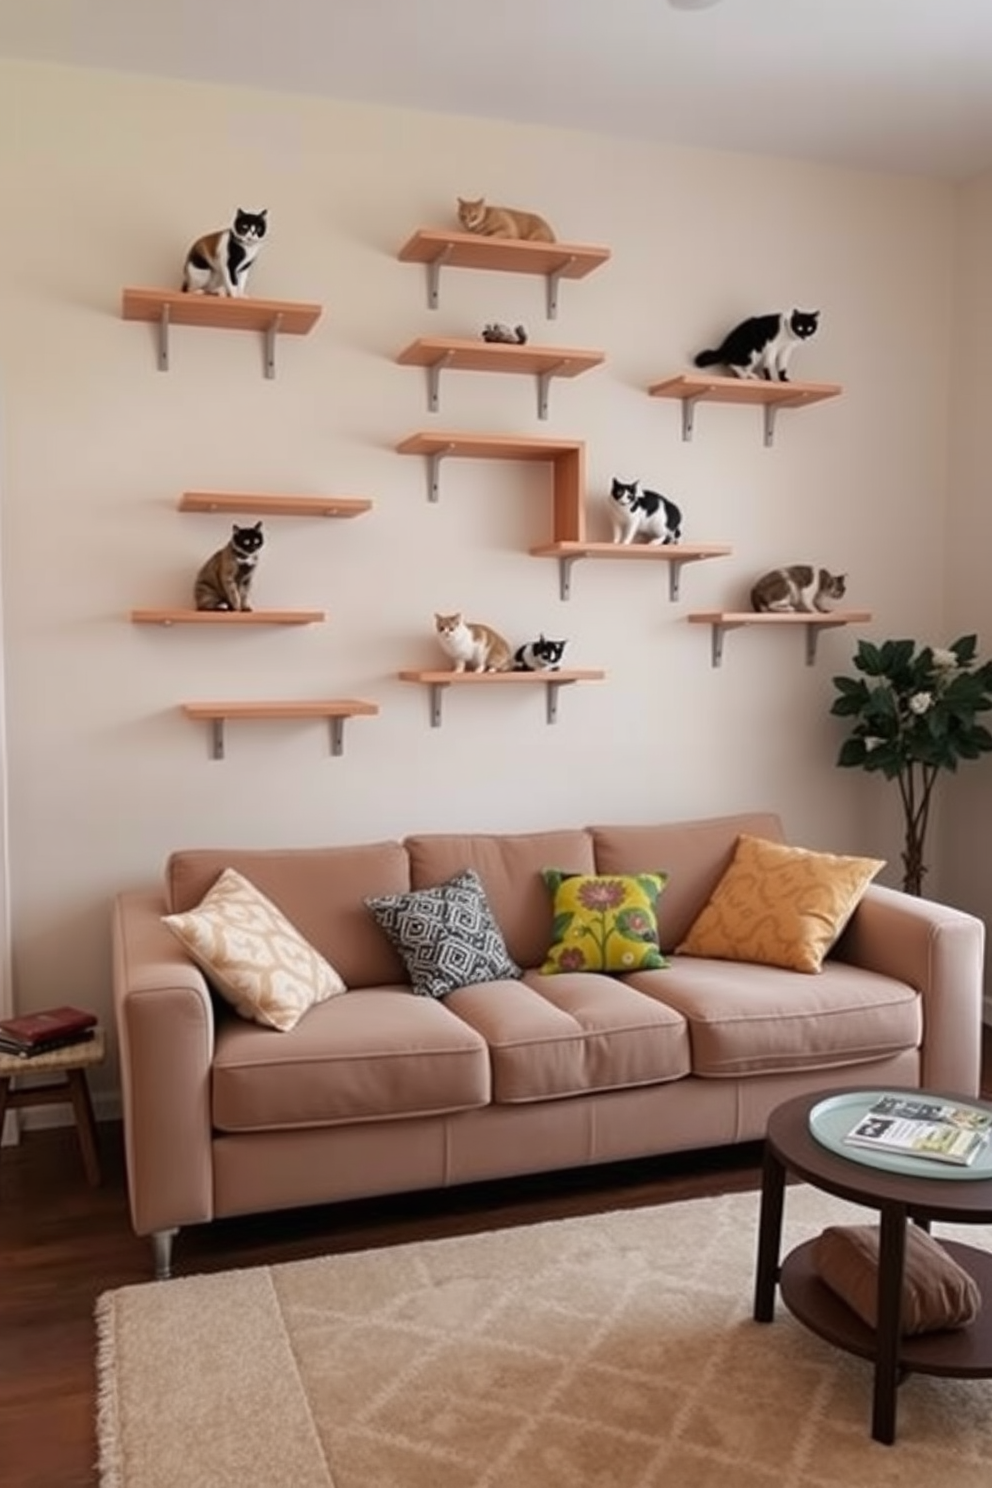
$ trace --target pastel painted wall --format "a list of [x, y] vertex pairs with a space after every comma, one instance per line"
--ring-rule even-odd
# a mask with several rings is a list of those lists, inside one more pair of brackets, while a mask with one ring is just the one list
[[[870, 634], [931, 633], [943, 623], [955, 193], [947, 184], [627, 142], [590, 135], [31, 65], [0, 64], [0, 185], [7, 223], [0, 286], [3, 542], [14, 986], [22, 1008], [66, 999], [108, 1009], [109, 905], [115, 890], [156, 880], [171, 848], [201, 844], [337, 844], [432, 829], [517, 830], [596, 820], [663, 820], [759, 806], [780, 810], [794, 841], [899, 858], [895, 807], [881, 783], [834, 769], [840, 730], [829, 714], [832, 672], [849, 669], [856, 631], [825, 633], [816, 667], [805, 667], [800, 634], [746, 630], [729, 635], [723, 667], [711, 668], [709, 631], [686, 623], [691, 609], [742, 608], [753, 577], [778, 562], [811, 561], [848, 572], [850, 605], [874, 611]], [[662, 567], [588, 562], [575, 568], [571, 602], [560, 602], [556, 564], [527, 554], [550, 535], [549, 480], [543, 467], [455, 460], [443, 465], [440, 503], [427, 504], [423, 461], [394, 452], [406, 434], [433, 427], [585, 439], [591, 536], [608, 536], [602, 496], [614, 472], [641, 476], [684, 507], [686, 539], [732, 544], [732, 557], [686, 567], [675, 604]], [[251, 282], [255, 295], [322, 302], [326, 313], [312, 336], [280, 340], [277, 379], [264, 380], [256, 336], [175, 329], [170, 373], [156, 370], [154, 330], [120, 319], [123, 285], [177, 285], [184, 249], [200, 231], [223, 224], [236, 205], [268, 207], [272, 229]], [[179, 514], [176, 500], [187, 488], [369, 496], [373, 512], [352, 522], [272, 520], [256, 586], [258, 606], [327, 608], [327, 625], [232, 632], [130, 625], [131, 608], [185, 604], [197, 565], [228, 536], [229, 518]], [[822, 333], [796, 356], [794, 376], [843, 383], [844, 397], [780, 418], [775, 448], [764, 449], [757, 410], [701, 406], [693, 443], [680, 441], [677, 405], [647, 397], [648, 384], [676, 371], [742, 315], [795, 304], [822, 309]], [[581, 284], [564, 284], [558, 320], [546, 322], [542, 280], [446, 270], [437, 312], [427, 309], [423, 270], [397, 261], [397, 250], [417, 226], [448, 227], [458, 192], [542, 209], [565, 240], [609, 245], [613, 261]], [[450, 694], [441, 730], [430, 729], [425, 690], [397, 681], [398, 669], [438, 663], [431, 612], [456, 607], [522, 641], [541, 631], [568, 637], [571, 664], [606, 668], [607, 681], [564, 691], [557, 726], [546, 726], [541, 694], [522, 688]], [[605, 350], [605, 367], [552, 388], [549, 420], [539, 422], [530, 378], [445, 373], [440, 414], [427, 412], [424, 373], [395, 364], [396, 353], [418, 334], [476, 335], [487, 320], [524, 321], [533, 340]], [[206, 730], [181, 716], [183, 700], [366, 696], [382, 714], [347, 726], [343, 758], [330, 758], [326, 727], [315, 723], [231, 724], [225, 762], [210, 760]]]

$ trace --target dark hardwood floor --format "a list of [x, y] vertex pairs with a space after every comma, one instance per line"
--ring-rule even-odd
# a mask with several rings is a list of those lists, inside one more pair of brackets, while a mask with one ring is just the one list
[[[103, 1183], [97, 1190], [87, 1185], [72, 1129], [28, 1133], [20, 1146], [0, 1154], [0, 1483], [3, 1488], [92, 1488], [96, 1483], [94, 1302], [104, 1290], [151, 1279], [150, 1246], [131, 1232], [127, 1211], [121, 1129], [115, 1122], [100, 1126]], [[439, 1194], [420, 1194], [218, 1223], [182, 1232], [175, 1249], [178, 1274], [289, 1260], [528, 1223], [572, 1215], [756, 1188], [760, 1181], [760, 1145], [616, 1166], [612, 1168], [481, 1185]], [[983, 1092], [992, 1099], [992, 1030], [985, 1029]]]

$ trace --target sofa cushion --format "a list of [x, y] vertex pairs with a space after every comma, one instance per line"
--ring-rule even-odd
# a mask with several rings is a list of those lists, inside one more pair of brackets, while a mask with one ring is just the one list
[[367, 894], [404, 892], [410, 887], [409, 866], [406, 850], [395, 841], [349, 847], [280, 849], [196, 849], [173, 853], [166, 864], [167, 907], [175, 913], [196, 905], [225, 867], [233, 867], [248, 879], [288, 917], [300, 932], [340, 973], [349, 989], [405, 982], [403, 962], [369, 917], [362, 900]]
[[593, 973], [566, 973], [550, 977], [529, 970], [519, 982], [459, 989], [447, 998], [444, 1006], [482, 1036], [490, 1050], [494, 1100], [501, 1103], [530, 1102], [674, 1080], [690, 1072], [689, 1046], [685, 1020], [679, 1013], [612, 977]]
[[214, 987], [242, 1017], [281, 1031], [291, 1030], [312, 1006], [347, 990], [338, 972], [315, 950], [280, 911], [244, 877], [230, 868], [225, 869], [197, 906], [183, 913], [164, 916], [163, 921], [209, 978]]
[[[601, 874], [638, 873], [647, 866], [668, 875], [666, 889], [658, 907], [659, 941], [662, 952], [671, 951], [684, 938], [730, 862], [741, 832], [779, 841], [783, 838], [781, 822], [772, 812], [741, 814], [649, 826], [595, 826], [591, 828], [595, 859], [595, 871]], [[548, 859], [565, 867], [563, 859]]]
[[666, 971], [635, 972], [625, 981], [683, 1014], [689, 1025], [693, 1074], [710, 1077], [729, 1077], [837, 1068], [880, 1059], [920, 1046], [922, 1035], [921, 1001], [914, 988], [898, 980], [828, 959], [820, 976], [744, 963], [675, 956]]
[[816, 973], [849, 920], [872, 878], [885, 866], [883, 860], [814, 852], [742, 833], [732, 859], [708, 901], [677, 948], [679, 954], [730, 959]]
[[215, 1127], [226, 1132], [260, 1131], [421, 1116], [486, 1106], [490, 1097], [489, 1059], [484, 1040], [463, 1021], [449, 1014], [442, 1003], [412, 995], [407, 987], [364, 988], [315, 1007], [291, 1032], [280, 1035], [230, 1016], [218, 1018], [212, 1084], [212, 1116]]
[[518, 977], [521, 969], [511, 960], [477, 874], [471, 868], [434, 888], [413, 890], [406, 894], [368, 897], [366, 907], [403, 957], [415, 994], [441, 998], [461, 986]]
[[667, 964], [659, 950], [656, 914], [658, 900], [666, 882], [666, 874], [645, 873], [634, 875], [584, 875], [546, 869], [543, 876], [552, 897], [554, 941], [540, 970], [546, 975], [570, 971], [628, 972], [638, 969], [659, 969]]
[[552, 910], [542, 876], [543, 867], [553, 865], [570, 872], [595, 873], [591, 834], [580, 829], [523, 834], [442, 834], [411, 836], [404, 841], [410, 860], [411, 883], [414, 888], [432, 887], [471, 867], [478, 874], [512, 960], [524, 968], [541, 966], [552, 940]]

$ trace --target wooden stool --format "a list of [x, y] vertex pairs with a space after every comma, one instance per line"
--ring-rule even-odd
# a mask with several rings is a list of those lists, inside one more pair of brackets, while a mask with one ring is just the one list
[[[97, 1027], [91, 1039], [50, 1052], [26, 1058], [0, 1052], [0, 1135], [2, 1133], [6, 1110], [30, 1106], [72, 1103], [87, 1180], [93, 1186], [99, 1185], [101, 1178], [93, 1109], [85, 1071], [88, 1067], [100, 1064], [105, 1056], [103, 1031]], [[42, 1085], [13, 1089], [12, 1081], [17, 1077], [47, 1073], [65, 1077]]]

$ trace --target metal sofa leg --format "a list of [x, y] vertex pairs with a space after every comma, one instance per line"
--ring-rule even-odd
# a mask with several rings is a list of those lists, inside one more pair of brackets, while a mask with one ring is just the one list
[[155, 1275], [155, 1280], [165, 1280], [171, 1278], [172, 1247], [174, 1238], [179, 1232], [178, 1227], [154, 1232], [151, 1236], [154, 1257]]

